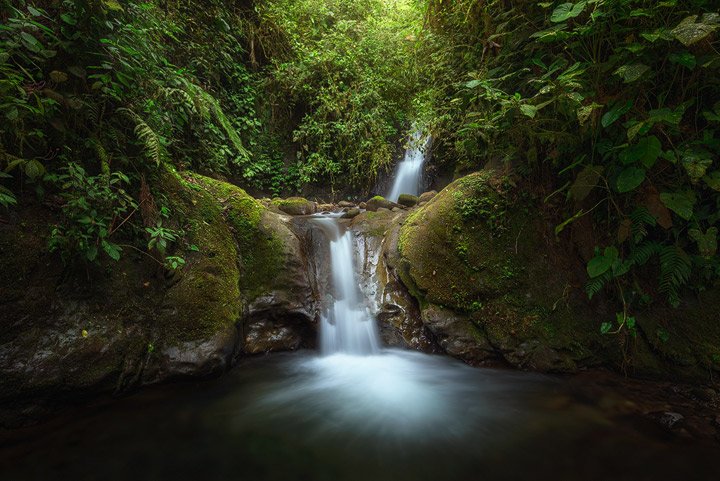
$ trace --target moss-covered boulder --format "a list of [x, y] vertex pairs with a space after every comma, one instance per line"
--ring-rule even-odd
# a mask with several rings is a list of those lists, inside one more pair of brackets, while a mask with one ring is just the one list
[[375, 196], [368, 200], [365, 204], [365, 208], [369, 211], [375, 212], [381, 209], [385, 209], [390, 210], [394, 207], [396, 207], [399, 205], [388, 200], [381, 196]]
[[355, 207], [351, 207], [353, 208], [349, 208], [343, 213], [342, 218], [345, 219], [351, 219], [355, 217], [361, 213], [360, 209]]
[[429, 201], [434, 197], [437, 195], [437, 191], [433, 190], [431, 191], [425, 192], [420, 195], [418, 199], [420, 203], [424, 203]]
[[583, 365], [600, 363], [602, 358], [593, 347], [607, 342], [598, 335], [593, 316], [575, 307], [574, 298], [581, 294], [573, 285], [578, 285], [563, 258], [552, 246], [553, 241], [544, 235], [546, 226], [506, 179], [488, 170], [459, 179], [409, 215], [400, 232], [398, 274], [420, 305], [424, 322], [447, 352], [472, 363], [504, 361], [519, 367], [549, 371], [572, 371]]
[[396, 272], [420, 306], [422, 321], [445, 351], [471, 363], [500, 361], [525, 369], [568, 372], [584, 367], [604, 365], [638, 376], [658, 378], [708, 381], [720, 368], [720, 328], [714, 308], [720, 301], [720, 287], [701, 294], [699, 299], [689, 297], [681, 309], [656, 307], [637, 313], [638, 336], [626, 338], [599, 334], [601, 321], [613, 319], [618, 308], [612, 301], [598, 297], [589, 302], [583, 288], [587, 280], [584, 262], [565, 244], [558, 241], [553, 232], [554, 222], [545, 217], [534, 201], [524, 196], [511, 179], [491, 171], [483, 171], [459, 179], [408, 215], [400, 231]]
[[286, 199], [275, 199], [273, 202], [281, 211], [289, 215], [295, 216], [310, 215], [317, 213], [317, 204], [302, 197], [291, 197]]
[[418, 204], [420, 200], [418, 196], [413, 195], [409, 194], [401, 194], [398, 200], [398, 204], [399, 204], [406, 207], [412, 207]]
[[166, 171], [155, 181], [154, 194], [163, 198], [185, 233], [183, 241], [171, 247], [169, 254], [185, 258], [185, 266], [176, 271], [167, 271], [145, 253], [126, 247], [119, 263], [73, 270], [65, 269], [57, 256], [47, 253], [47, 239], [57, 214], [44, 206], [21, 206], [8, 223], [0, 224], [0, 301], [4, 308], [0, 321], [0, 401], [24, 400], [33, 403], [33, 409], [84, 393], [103, 391], [121, 392], [133, 387], [179, 377], [207, 376], [227, 369], [239, 355], [297, 348], [313, 344], [316, 310], [299, 239], [280, 215], [274, 214], [237, 187], [201, 176]]

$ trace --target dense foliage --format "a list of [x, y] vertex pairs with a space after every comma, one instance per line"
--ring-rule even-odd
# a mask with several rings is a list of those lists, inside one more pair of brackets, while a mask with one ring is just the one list
[[577, 2], [513, 0], [309, 0], [225, 1], [3, 0], [0, 4], [0, 187], [0, 203], [7, 213], [21, 200], [35, 197], [60, 211], [48, 245], [68, 261], [118, 259], [125, 248], [141, 250], [170, 268], [183, 265], [176, 248], [183, 243], [182, 222], [169, 209], [157, 174], [169, 169], [192, 170], [229, 178], [256, 193], [275, 195], [306, 191], [328, 194], [368, 191], [380, 173], [387, 172], [412, 121], [429, 126], [436, 138], [434, 157], [439, 167], [460, 174], [493, 165], [518, 175], [557, 221], [556, 236], [574, 241], [587, 265], [587, 294], [614, 293], [622, 307], [615, 324], [604, 323], [604, 332], [635, 328], [632, 312], [656, 300], [679, 306], [684, 288], [705, 289], [720, 278], [717, 250], [720, 193], [720, 16], [712, 1], [582, 0]]
[[[63, 217], [49, 240], [51, 248], [60, 250], [65, 258], [82, 257], [94, 262], [100, 249], [113, 259], [119, 258], [122, 238], [136, 243], [144, 238], [154, 247], [153, 237], [148, 230], [162, 228], [163, 219], [169, 217], [161, 198], [155, 198], [150, 187], [157, 171], [171, 166], [229, 174], [238, 173], [262, 186], [272, 180], [273, 162], [259, 154], [251, 161], [244, 137], [252, 147], [262, 137], [255, 110], [254, 85], [248, 70], [240, 60], [244, 52], [237, 29], [245, 21], [241, 10], [227, 8], [224, 1], [203, 2], [203, 8], [186, 1], [171, 7], [162, 2], [68, 1], [2, 2], [0, 27], [0, 109], [5, 121], [0, 128], [0, 158], [6, 180], [0, 191], [0, 201], [5, 207], [16, 203], [16, 192], [32, 189], [40, 196], [57, 193]], [[169, 239], [176, 239], [178, 233], [168, 232]]]
[[370, 188], [379, 172], [388, 169], [405, 128], [417, 79], [411, 67], [413, 36], [420, 26], [420, 11], [401, 1], [328, 2], [319, 0], [254, 2], [191, 1], [183, 2], [117, 2], [113, 0], [4, 1], [0, 5], [0, 71], [0, 112], [6, 120], [0, 127], [0, 204], [6, 207], [16, 204], [18, 192], [34, 191], [41, 197], [49, 195], [62, 209], [62, 219], [53, 231], [50, 247], [67, 259], [82, 258], [95, 262], [100, 251], [117, 260], [125, 242], [137, 249], [162, 222], [182, 223], [165, 210], [157, 184], [157, 172], [166, 168], [188, 169], [230, 177], [256, 192], [275, 194], [298, 191], [309, 183], [336, 188]]
[[268, 73], [268, 93], [274, 104], [283, 106], [288, 117], [296, 116], [300, 119], [293, 127], [293, 140], [297, 145], [297, 172], [301, 183], [318, 182], [346, 188], [348, 184], [366, 188], [372, 185], [378, 173], [387, 170], [393, 160], [398, 142], [407, 128], [412, 107], [411, 100], [419, 85], [414, 62], [415, 37], [420, 27], [420, 10], [403, 0], [360, 0], [349, 2], [342, 0], [275, 0], [264, 3], [260, 10], [260, 25], [275, 26], [259, 41], [275, 52]]
[[590, 237], [597, 247], [586, 255], [588, 277], [587, 294], [591, 297], [611, 285], [624, 306], [615, 324], [603, 323], [603, 332], [635, 327], [632, 311], [658, 298], [679, 306], [683, 285], [703, 289], [720, 278], [720, 261], [717, 255], [717, 226], [720, 219], [720, 59], [718, 35], [720, 17], [713, 2], [701, 0], [688, 1], [596, 0], [570, 2], [431, 0], [428, 7], [429, 34], [425, 45], [434, 61], [428, 68], [434, 79], [427, 97], [433, 100], [435, 128], [442, 141], [441, 156], [459, 170], [475, 169], [487, 163], [509, 166], [528, 179], [544, 197], [546, 205], [562, 216], [556, 229], [557, 236]]

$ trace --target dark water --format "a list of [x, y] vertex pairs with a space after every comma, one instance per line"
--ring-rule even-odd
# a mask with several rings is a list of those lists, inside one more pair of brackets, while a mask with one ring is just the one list
[[222, 378], [213, 381], [153, 389], [125, 399], [67, 411], [51, 421], [32, 428], [0, 434], [0, 480], [9, 480], [329, 480], [578, 480], [720, 480], [720, 446], [710, 442], [703, 444], [661, 436], [630, 419], [609, 418], [590, 400], [576, 400], [566, 393], [565, 381], [526, 373], [471, 368], [447, 358], [400, 351], [385, 351], [379, 356], [358, 357], [342, 355], [319, 358], [312, 352], [270, 356], [247, 361]]

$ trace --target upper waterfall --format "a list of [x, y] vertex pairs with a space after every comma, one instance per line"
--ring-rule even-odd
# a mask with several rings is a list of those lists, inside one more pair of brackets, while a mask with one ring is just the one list
[[425, 136], [421, 129], [415, 129], [410, 137], [408, 146], [406, 150], [404, 159], [398, 165], [395, 175], [391, 191], [386, 197], [390, 201], [397, 202], [401, 194], [419, 195], [420, 192], [423, 168], [427, 155], [427, 151], [431, 140], [430, 136]]

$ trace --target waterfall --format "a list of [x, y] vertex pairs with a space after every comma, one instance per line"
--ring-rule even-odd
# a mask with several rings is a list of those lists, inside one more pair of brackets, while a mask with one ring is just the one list
[[363, 300], [355, 267], [354, 245], [352, 232], [348, 230], [342, 233], [336, 219], [329, 217], [318, 217], [313, 220], [320, 225], [330, 241], [330, 256], [333, 292], [333, 299], [331, 305], [321, 316], [320, 338], [321, 352], [325, 355], [336, 353], [359, 354], [368, 354], [377, 353], [380, 349], [379, 337], [375, 322]]
[[426, 159], [427, 149], [430, 143], [430, 137], [424, 137], [421, 129], [415, 129], [410, 139], [409, 144], [406, 150], [404, 159], [399, 164], [397, 168], [392, 188], [386, 198], [391, 201], [397, 202], [401, 194], [419, 195], [423, 166]]

